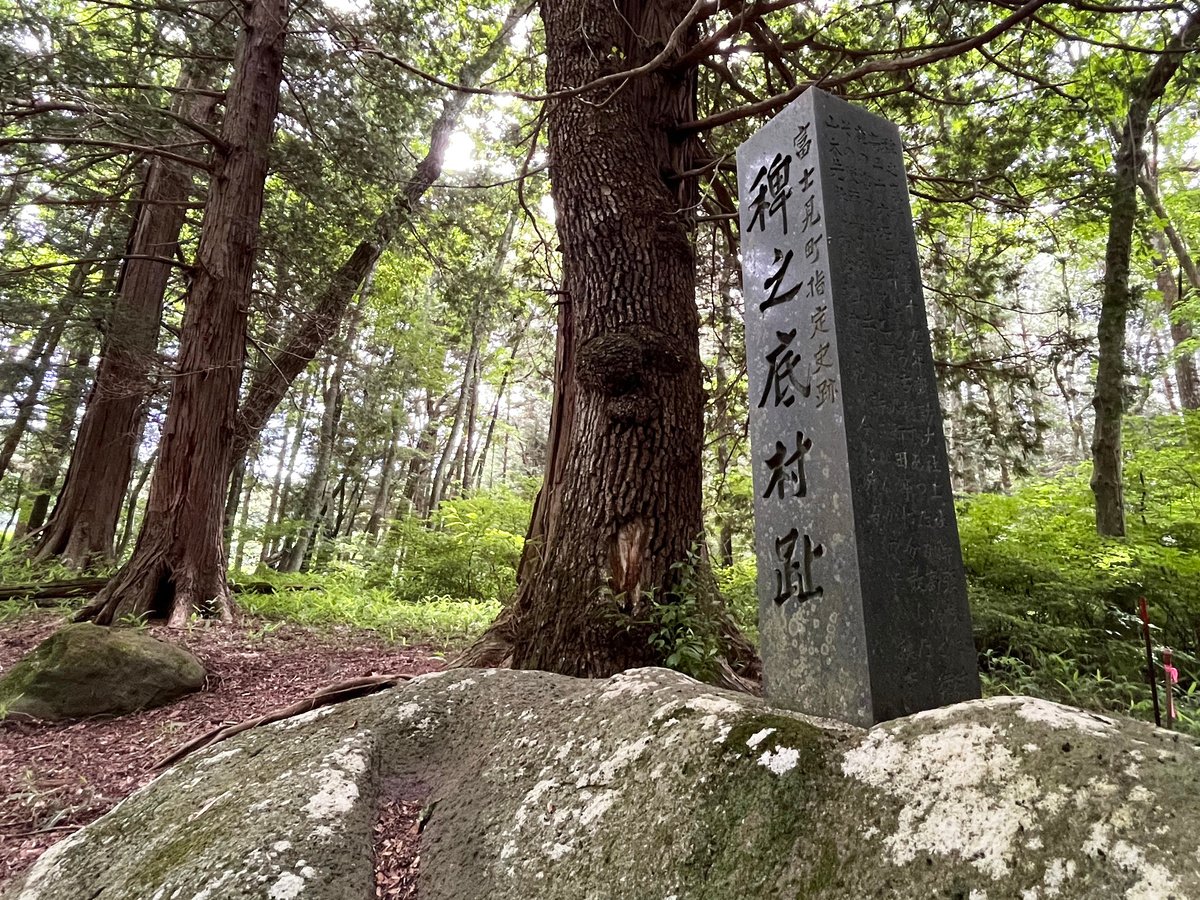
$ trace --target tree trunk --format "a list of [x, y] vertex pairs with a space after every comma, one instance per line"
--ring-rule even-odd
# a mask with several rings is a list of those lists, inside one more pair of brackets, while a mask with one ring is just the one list
[[1099, 359], [1093, 405], [1096, 414], [1092, 443], [1093, 472], [1090, 484], [1095, 497], [1096, 528], [1101, 535], [1119, 537], [1126, 534], [1122, 477], [1122, 425], [1124, 409], [1126, 322], [1131, 303], [1129, 276], [1132, 236], [1137, 214], [1138, 175], [1144, 165], [1143, 145], [1151, 111], [1182, 62], [1185, 52], [1200, 34], [1200, 9], [1194, 9], [1142, 82], [1133, 90], [1116, 154], [1101, 310], [1097, 333]]
[[471, 491], [474, 460], [477, 448], [477, 427], [480, 383], [482, 375], [482, 351], [476, 353], [474, 367], [471, 374], [471, 389], [468, 403], [467, 416], [461, 450], [461, 467], [458, 468], [461, 494], [466, 495]]
[[60, 370], [58, 376], [61, 392], [60, 407], [47, 429], [50, 441], [39, 464], [34, 478], [33, 495], [28, 517], [19, 527], [21, 534], [34, 533], [44, 524], [54, 486], [70, 448], [71, 440], [88, 375], [95, 340], [94, 333], [89, 333], [82, 346], [78, 347], [66, 367], [66, 371]]
[[316, 462], [302, 501], [299, 516], [301, 525], [280, 571], [292, 573], [300, 572], [309, 549], [319, 535], [319, 531], [329, 499], [328, 488], [329, 472], [342, 409], [341, 388], [347, 362], [357, 339], [358, 317], [357, 312], [347, 324], [347, 334], [340, 353], [328, 368], [328, 381], [323, 397], [323, 414], [319, 436]]
[[[713, 425], [717, 435], [715, 446], [717, 469], [715, 476], [719, 485], [714, 500], [720, 509], [725, 485], [737, 443], [734, 437], [734, 423], [731, 408], [731, 379], [729, 374], [733, 336], [733, 292], [740, 287], [739, 268], [736, 256], [722, 260], [719, 293], [720, 299], [719, 322], [715, 323], [717, 334], [717, 353], [715, 369], [715, 396], [712, 400]], [[728, 511], [722, 510], [719, 515], [718, 552], [721, 566], [726, 567], [733, 565], [733, 528]]]
[[995, 448], [1000, 477], [1000, 485], [1001, 491], [1007, 493], [1011, 488], [1011, 477], [1008, 458], [1009, 450], [1006, 443], [999, 407], [991, 380], [985, 373], [981, 373], [988, 411], [988, 428]]
[[[6, 474], [21, 440], [24, 436], [37, 405], [41, 392], [53, 363], [54, 357], [66, 323], [64, 318], [56, 321], [51, 329], [48, 340], [40, 358], [32, 370], [30, 382], [23, 397], [16, 405], [16, 413], [0, 444], [0, 480]], [[76, 273], [83, 272], [78, 281], [85, 281], [88, 268], [85, 264], [76, 263]]]
[[284, 551], [287, 536], [283, 527], [289, 516], [289, 505], [292, 500], [292, 487], [300, 452], [306, 431], [305, 427], [317, 384], [315, 379], [305, 380], [297, 410], [296, 424], [291, 432], [291, 445], [286, 461], [281, 460], [285, 474], [273, 522], [268, 519], [268, 526], [275, 525], [275, 533], [271, 540], [271, 550], [263, 562], [276, 566]]
[[369, 517], [364, 530], [372, 538], [376, 538], [381, 524], [388, 512], [396, 459], [404, 431], [405, 418], [401, 406], [397, 403], [391, 409], [391, 434], [381, 466], [380, 480]]
[[284, 428], [280, 438], [280, 443], [275, 472], [272, 482], [269, 504], [260, 538], [259, 566], [265, 565], [271, 554], [272, 539], [271, 535], [280, 501], [283, 476], [286, 460], [288, 430]]
[[1053, 376], [1063, 400], [1072, 434], [1074, 452], [1078, 458], [1083, 458], [1086, 446], [1086, 435], [1083, 420], [1083, 412], [1076, 402], [1080, 392], [1067, 382], [1071, 372], [1065, 378], [1060, 368], [1060, 361], [1054, 360], [1052, 367]]
[[227, 583], [222, 524], [224, 491], [229, 474], [240, 378], [244, 364], [247, 314], [271, 139], [281, 83], [287, 0], [255, 0], [247, 7], [237, 50], [220, 144], [213, 154], [212, 175], [180, 340], [180, 354], [145, 516], [133, 556], [79, 617], [107, 625], [127, 615], [165, 617], [170, 626], [183, 626], [193, 610], [231, 619], [232, 603]]
[[[677, 569], [701, 539], [702, 397], [694, 259], [687, 218], [696, 201], [695, 183], [678, 175], [692, 168], [692, 146], [675, 138], [673, 127], [694, 117], [694, 77], [661, 71], [583, 97], [552, 100], [548, 106], [552, 186], [563, 253], [564, 289], [555, 398], [546, 482], [536, 505], [516, 603], [487, 638], [507, 643], [511, 665], [582, 676], [606, 676], [628, 667], [663, 662], [649, 642], [651, 602], [670, 602]], [[682, 0], [543, 0], [549, 91], [586, 83], [619, 67], [644, 63], [665, 46], [691, 4]], [[695, 39], [695, 29], [684, 29], [675, 52], [685, 52]]]
[[[133, 474], [141, 423], [151, 385], [150, 374], [155, 364], [163, 304], [193, 182], [193, 172], [182, 164], [153, 156], [149, 164], [128, 245], [128, 255], [118, 280], [117, 295], [107, 327], [100, 361], [63, 486], [50, 519], [32, 554], [38, 562], [58, 558], [69, 568], [78, 569], [113, 560], [113, 544], [124, 497]], [[209, 92], [218, 63], [206, 58], [187, 62], [179, 81], [180, 92], [173, 111], [201, 124], [213, 121], [217, 101]]]
[[1169, 264], [1169, 249], [1163, 231], [1151, 228], [1145, 236], [1151, 250], [1156, 282], [1162, 297], [1162, 308], [1169, 330], [1173, 350], [1171, 356], [1180, 403], [1184, 409], [1200, 409], [1200, 377], [1197, 372], [1194, 354], [1189, 346], [1192, 336], [1191, 328], [1188, 322], [1177, 315], [1176, 308], [1181, 298], [1180, 284]]
[[256, 482], [253, 477], [245, 481], [245, 490], [240, 505], [240, 518], [236, 532], [237, 545], [232, 568], [236, 574], [242, 571], [245, 552], [248, 515], [251, 501]]
[[[1173, 362], [1180, 403], [1186, 409], [1200, 409], [1200, 375], [1197, 371], [1194, 352], [1190, 347], [1192, 332], [1190, 324], [1178, 316], [1175, 307], [1183, 298], [1183, 275], [1187, 275], [1188, 283], [1193, 290], [1200, 291], [1200, 275], [1184, 240], [1172, 223], [1157, 191], [1157, 179], [1148, 165], [1147, 171], [1139, 181], [1143, 194], [1161, 225], [1148, 229], [1147, 241], [1152, 251], [1156, 282], [1162, 296], [1163, 310], [1168, 322], [1173, 346]], [[1180, 274], [1177, 280], [1170, 264], [1172, 252], [1178, 264]]]
[[532, 317], [526, 317], [513, 336], [509, 351], [509, 359], [496, 392], [495, 400], [489, 418], [489, 422], [476, 463], [473, 481], [477, 484], [481, 484], [486, 462], [491, 448], [496, 424], [499, 418], [501, 402], [505, 395], [517, 358], [519, 350], [532, 319]]
[[410, 512], [415, 511], [418, 516], [423, 517], [429, 513], [428, 495], [423, 489], [428, 472], [431, 455], [438, 432], [438, 422], [442, 413], [442, 402], [435, 403], [427, 390], [426, 405], [426, 422], [418, 436], [417, 442], [411, 457], [402, 495], [407, 500]]
[[323, 413], [314, 468], [304, 494], [299, 513], [300, 527], [280, 571], [291, 573], [300, 572], [328, 499], [328, 477], [339, 417], [341, 382], [349, 349], [348, 345], [346, 350], [328, 368], [328, 380], [323, 396]]
[[428, 510], [432, 514], [447, 493], [447, 488], [453, 476], [454, 470], [453, 461], [460, 451], [466, 410], [473, 379], [473, 375], [478, 358], [480, 336], [477, 324], [473, 329], [471, 343], [463, 369], [464, 375], [453, 415], [450, 433], [433, 475]]
[[156, 448], [143, 466], [125, 501], [125, 513], [124, 524], [116, 548], [114, 558], [121, 559], [124, 555], [134, 532], [134, 523], [138, 502], [142, 492], [156, 464], [158, 456], [158, 449]]

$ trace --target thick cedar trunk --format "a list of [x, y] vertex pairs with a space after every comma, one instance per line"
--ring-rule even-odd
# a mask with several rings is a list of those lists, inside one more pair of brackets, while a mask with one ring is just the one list
[[1195, 43], [1200, 31], [1200, 9], [1195, 9], [1158, 59], [1144, 81], [1135, 87], [1120, 133], [1120, 142], [1116, 153], [1101, 312], [1097, 333], [1099, 359], [1093, 405], [1096, 414], [1092, 443], [1093, 472], [1090, 485], [1095, 496], [1096, 528], [1101, 535], [1118, 537], [1126, 534], [1122, 477], [1122, 426], [1124, 403], [1126, 320], [1131, 303], [1129, 277], [1132, 236], [1137, 214], [1138, 175], [1144, 165], [1143, 146], [1151, 111], [1180, 65], [1187, 47]]
[[[181, 163], [152, 157], [143, 183], [141, 196], [101, 354], [101, 358], [63, 486], [49, 522], [32, 553], [39, 562], [57, 557], [69, 568], [83, 568], [113, 559], [113, 544], [122, 505], [132, 474], [157, 348], [163, 303], [192, 185], [193, 172]], [[208, 93], [216, 64], [208, 59], [189, 63], [179, 83], [181, 90], [196, 90], [200, 93], [180, 94], [174, 111], [202, 124], [213, 120], [217, 100]]]
[[271, 139], [281, 83], [287, 0], [255, 0], [247, 7], [229, 91], [221, 145], [213, 152], [212, 175], [180, 340], [180, 354], [144, 520], [132, 557], [79, 617], [107, 625], [127, 615], [165, 617], [170, 625], [183, 626], [193, 609], [227, 618], [232, 616], [222, 532], [224, 491], [229, 472], [240, 377], [244, 366], [247, 313]]
[[[511, 665], [585, 676], [605, 676], [631, 666], [659, 663], [643, 624], [651, 597], [664, 601], [672, 584], [672, 564], [684, 561], [701, 536], [702, 396], [693, 252], [686, 217], [695, 200], [693, 187], [673, 175], [690, 169], [691, 147], [671, 138], [672, 127], [693, 117], [694, 82], [686, 75], [656, 73], [589, 96], [549, 102], [552, 185], [564, 258], [564, 301], [546, 482], [535, 508], [516, 604], [490, 637], [508, 642]], [[680, 0], [543, 0], [549, 90], [581, 84], [619, 68], [641, 64], [661, 50], [691, 4]], [[678, 47], [684, 52], [695, 35], [687, 34]]]
[[[360, 243], [334, 274], [318, 297], [313, 312], [295, 323], [285, 336], [280, 351], [254, 374], [239, 412], [234, 444], [234, 460], [244, 457], [295, 379], [335, 335], [351, 302], [389, 244], [410, 220], [425, 192], [440, 177], [446, 146], [471, 95], [459, 91], [446, 100], [441, 114], [432, 127], [429, 151], [408, 180], [376, 221], [369, 236]], [[470, 59], [459, 73], [458, 83], [473, 87], [503, 53], [512, 31], [523, 16], [520, 3], [511, 10], [494, 42], [481, 57]]]

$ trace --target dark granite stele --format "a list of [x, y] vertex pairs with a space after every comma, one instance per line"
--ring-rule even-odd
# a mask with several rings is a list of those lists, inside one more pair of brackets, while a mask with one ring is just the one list
[[810, 89], [738, 148], [738, 166], [758, 570], [759, 619], [766, 697], [774, 704], [863, 726], [980, 696], [978, 673], [900, 139], [896, 126], [819, 90]]

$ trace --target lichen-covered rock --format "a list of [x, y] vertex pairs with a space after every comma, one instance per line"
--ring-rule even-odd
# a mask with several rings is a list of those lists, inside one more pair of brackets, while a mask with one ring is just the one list
[[138, 631], [79, 623], [65, 626], [35, 648], [0, 679], [0, 709], [50, 720], [106, 714], [115, 715], [158, 706], [203, 687], [205, 672], [200, 662], [188, 651]]
[[1178, 735], [1029, 698], [995, 698], [924, 713], [864, 731], [769, 708], [756, 699], [718, 691], [666, 670], [645, 669], [601, 681], [583, 681], [534, 672], [462, 670], [419, 677], [403, 688], [254, 730], [182, 763], [100, 820], [49, 851], [7, 897], [23, 900], [82, 900], [104, 887], [104, 900], [212, 900], [238, 898], [338, 900], [371, 896], [371, 820], [383, 780], [414, 777], [429, 788], [432, 811], [422, 836], [422, 900], [793, 898], [1127, 898], [1131, 900], [1200, 897], [1199, 809], [1200, 745]]

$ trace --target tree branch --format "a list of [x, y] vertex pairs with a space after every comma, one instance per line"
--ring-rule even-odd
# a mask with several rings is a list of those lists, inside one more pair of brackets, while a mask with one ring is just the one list
[[758, 102], [719, 113], [679, 126], [677, 130], [681, 134], [693, 134], [756, 115], [773, 112], [795, 99], [809, 87], [818, 84], [824, 86], [837, 86], [858, 80], [870, 74], [901, 72], [963, 54], [986, 44], [1032, 16], [1041, 8], [1054, 0], [1030, 0], [1012, 14], [980, 34], [907, 59], [877, 60], [858, 67], [842, 75], [829, 75], [816, 82], [806, 81], [785, 92]]

